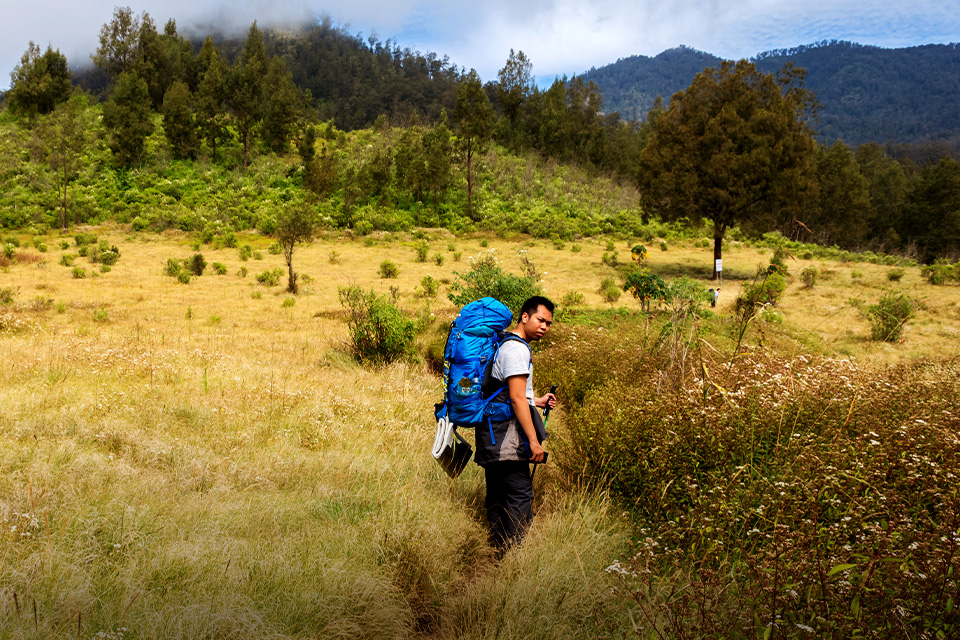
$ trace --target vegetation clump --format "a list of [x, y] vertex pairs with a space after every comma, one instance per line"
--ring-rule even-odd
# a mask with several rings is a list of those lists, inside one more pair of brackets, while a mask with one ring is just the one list
[[917, 302], [906, 294], [897, 292], [888, 292], [882, 296], [877, 304], [867, 306], [864, 312], [870, 323], [871, 329], [871, 338], [878, 341], [895, 342], [900, 341], [905, 324], [915, 315]]
[[413, 342], [415, 335], [415, 323], [407, 319], [397, 307], [383, 296], [373, 291], [367, 291], [355, 286], [339, 288], [338, 292], [341, 305], [346, 309], [351, 353], [359, 362], [380, 365], [387, 364], [397, 360], [414, 357]]
[[470, 259], [470, 269], [464, 273], [454, 272], [455, 279], [451, 284], [448, 299], [460, 308], [472, 301], [489, 296], [502, 302], [515, 313], [519, 312], [523, 302], [532, 296], [541, 295], [542, 290], [535, 276], [528, 274], [520, 276], [504, 271], [500, 265], [495, 250], [492, 250]]

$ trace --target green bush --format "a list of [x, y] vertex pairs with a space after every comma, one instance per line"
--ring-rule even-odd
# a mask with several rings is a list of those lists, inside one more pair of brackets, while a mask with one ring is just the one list
[[895, 342], [900, 339], [904, 325], [915, 315], [916, 301], [902, 293], [890, 292], [883, 295], [877, 304], [867, 306], [865, 313], [871, 325], [871, 339], [889, 342]]
[[9, 243], [5, 243], [3, 246], [3, 253], [4, 257], [8, 260], [13, 260], [14, 258], [16, 248], [13, 244]]
[[619, 265], [618, 258], [618, 251], [608, 251], [603, 253], [601, 261], [604, 265], [611, 267], [615, 267]]
[[19, 292], [19, 288], [10, 286], [0, 288], [0, 304], [4, 305], [11, 304], [15, 299]]
[[571, 244], [570, 251], [574, 253], [578, 253], [582, 251], [582, 246], [577, 243], [573, 243], [575, 244]]
[[288, 297], [283, 300], [282, 304], [282, 308], [289, 308], [294, 306], [295, 304], [295, 300], [294, 298], [290, 298]]
[[66, 267], [72, 267], [77, 256], [76, 254], [61, 254], [59, 264]]
[[892, 282], [898, 282], [904, 277], [905, 273], [905, 269], [899, 267], [891, 269], [887, 272], [887, 279]]
[[444, 257], [442, 254], [438, 253], [434, 255], [434, 261], [437, 266], [442, 266], [444, 263]]
[[661, 241], [659, 246], [660, 246], [661, 251], [665, 252], [668, 251], [668, 245], [666, 241]]
[[783, 275], [776, 271], [772, 272], [767, 271], [766, 274], [758, 274], [759, 281], [744, 284], [736, 301], [736, 310], [741, 319], [751, 317], [757, 312], [758, 308], [766, 305], [775, 306], [779, 301], [786, 287], [786, 281]]
[[107, 309], [103, 308], [98, 308], [93, 313], [93, 320], [98, 323], [107, 323], [109, 320], [109, 313]]
[[507, 306], [514, 314], [518, 313], [523, 304], [529, 297], [542, 294], [542, 290], [535, 278], [528, 275], [519, 276], [503, 271], [493, 250], [473, 260], [470, 270], [464, 273], [454, 272], [455, 278], [451, 285], [448, 299], [456, 305], [461, 307], [473, 301], [487, 296], [495, 298]]
[[924, 266], [921, 270], [921, 276], [926, 279], [933, 285], [943, 285], [949, 280], [954, 279], [958, 279], [958, 266], [952, 264], [947, 260], [941, 258], [936, 260], [932, 265]]
[[421, 279], [419, 293], [420, 296], [426, 298], [433, 298], [437, 295], [439, 288], [440, 282], [428, 274]]
[[77, 266], [72, 268], [72, 277], [76, 279], [82, 279], [86, 277], [86, 272], [82, 267]]
[[276, 268], [272, 270], [266, 270], [256, 275], [256, 278], [259, 283], [268, 286], [275, 286], [279, 284], [281, 278], [284, 274], [284, 270], [281, 268]]
[[399, 269], [393, 261], [389, 260], [383, 260], [379, 267], [379, 274], [382, 279], [393, 279], [399, 277]]
[[817, 268], [811, 265], [808, 265], [801, 270], [799, 277], [805, 288], [814, 288], [819, 272]]
[[247, 261], [252, 257], [253, 251], [252, 247], [248, 244], [243, 244], [238, 250], [239, 259], [242, 261]]
[[415, 323], [407, 319], [397, 307], [384, 297], [373, 291], [365, 291], [358, 287], [353, 286], [338, 289], [341, 305], [346, 308], [351, 351], [358, 362], [378, 365], [413, 357], [413, 346], [415, 334]]
[[429, 244], [425, 241], [421, 240], [414, 245], [414, 249], [416, 256], [416, 262], [426, 262], [428, 257], [429, 249]]
[[217, 275], [226, 275], [227, 271], [227, 267], [223, 264], [219, 262], [215, 262], [211, 265]]
[[207, 263], [202, 254], [196, 253], [189, 259], [185, 265], [191, 274], [197, 276], [201, 276], [206, 268]]
[[282, 248], [279, 242], [274, 242], [269, 245], [268, 249], [268, 253], [272, 255], [278, 255], [282, 253]]
[[145, 230], [149, 225], [149, 223], [144, 217], [136, 216], [131, 223], [131, 229], [136, 232], [140, 232]]
[[585, 304], [585, 297], [582, 293], [575, 291], [569, 291], [565, 293], [561, 300], [560, 305], [562, 308], [567, 309], [581, 306]]
[[176, 278], [180, 273], [182, 271], [183, 267], [182, 261], [172, 258], [168, 258], [164, 270], [164, 274], [168, 276]]

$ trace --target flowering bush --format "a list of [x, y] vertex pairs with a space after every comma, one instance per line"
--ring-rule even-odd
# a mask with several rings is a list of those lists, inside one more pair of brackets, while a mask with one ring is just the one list
[[701, 366], [691, 367], [676, 392], [660, 384], [661, 355], [627, 334], [595, 340], [555, 340], [536, 366], [566, 391], [568, 432], [557, 457], [563, 474], [611, 490], [631, 512], [639, 540], [631, 553], [609, 567], [622, 596], [633, 600], [645, 619], [644, 629], [658, 629], [664, 637], [956, 637], [960, 629], [955, 600], [960, 588], [960, 490], [960, 368], [955, 364], [920, 364], [877, 371], [863, 370], [846, 360], [784, 359], [763, 351], [726, 363], [697, 354]]

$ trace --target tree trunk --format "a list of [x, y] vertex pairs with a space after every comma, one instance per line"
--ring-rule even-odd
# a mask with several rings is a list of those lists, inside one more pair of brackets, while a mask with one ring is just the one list
[[471, 169], [472, 151], [472, 146], [469, 140], [467, 142], [467, 149], [466, 153], [467, 163], [467, 179], [468, 201], [468, 208], [467, 213], [469, 218], [473, 221], [472, 200], [472, 173]]
[[725, 227], [715, 224], [714, 233], [714, 260], [712, 280], [720, 280], [720, 272], [717, 268], [717, 261], [722, 259], [722, 242], [725, 231]]

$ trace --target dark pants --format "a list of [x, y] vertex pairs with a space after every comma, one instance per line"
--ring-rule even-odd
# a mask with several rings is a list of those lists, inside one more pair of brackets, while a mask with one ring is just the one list
[[487, 491], [485, 503], [490, 530], [491, 543], [497, 548], [501, 550], [521, 540], [533, 516], [532, 510], [533, 488], [528, 462], [497, 462], [488, 464], [485, 468], [485, 475]]

